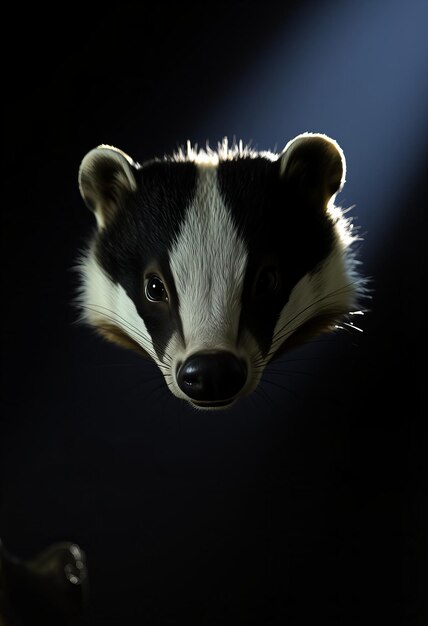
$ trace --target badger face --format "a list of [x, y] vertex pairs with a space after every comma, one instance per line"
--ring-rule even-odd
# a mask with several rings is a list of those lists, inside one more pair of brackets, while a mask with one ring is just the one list
[[281, 154], [253, 152], [239, 146], [228, 150], [226, 143], [216, 152], [194, 152], [191, 148], [172, 157], [138, 164], [119, 149], [103, 145], [86, 154], [79, 171], [79, 184], [83, 199], [96, 216], [97, 230], [80, 263], [82, 281], [79, 303], [83, 320], [108, 339], [156, 361], [172, 394], [202, 409], [225, 408], [256, 389], [267, 363], [291, 346], [332, 327], [355, 307], [360, 285], [350, 247], [355, 238], [350, 222], [333, 202], [345, 179], [345, 159], [337, 143], [323, 135], [306, 133], [289, 142]]

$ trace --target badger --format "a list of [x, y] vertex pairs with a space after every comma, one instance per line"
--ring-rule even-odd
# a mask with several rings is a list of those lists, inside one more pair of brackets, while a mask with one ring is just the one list
[[321, 133], [304, 132], [288, 142], [282, 152], [258, 151], [238, 142], [221, 141], [216, 149], [187, 145], [171, 155], [138, 163], [119, 148], [103, 144], [89, 151], [81, 162], [77, 179], [83, 201], [95, 215], [94, 232], [78, 261], [80, 275], [78, 301], [81, 322], [91, 325], [101, 336], [156, 362], [171, 393], [199, 409], [225, 409], [255, 391], [269, 362], [318, 334], [331, 331], [358, 309], [364, 281], [359, 274], [353, 243], [359, 238], [347, 213], [334, 203], [345, 182], [346, 166], [344, 153], [336, 141]]

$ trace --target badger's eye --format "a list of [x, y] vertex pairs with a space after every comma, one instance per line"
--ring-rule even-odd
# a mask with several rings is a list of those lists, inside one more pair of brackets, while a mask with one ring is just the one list
[[256, 295], [262, 297], [271, 295], [275, 293], [277, 289], [279, 282], [279, 274], [277, 268], [274, 266], [269, 266], [262, 269], [257, 278], [256, 283], [255, 291]]
[[152, 275], [147, 278], [145, 289], [145, 293], [148, 300], [154, 302], [163, 301], [168, 302], [168, 295], [164, 285], [162, 281], [157, 275]]

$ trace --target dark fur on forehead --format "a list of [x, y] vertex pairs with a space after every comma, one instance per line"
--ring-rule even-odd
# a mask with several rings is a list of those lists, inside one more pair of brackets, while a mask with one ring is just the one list
[[184, 218], [186, 209], [194, 194], [196, 182], [196, 168], [194, 164], [154, 161], [142, 165], [137, 174], [136, 179], [138, 187], [137, 192], [132, 195], [116, 217], [98, 237], [97, 256], [101, 264], [114, 282], [124, 285], [124, 281], [135, 268], [132, 264], [143, 262], [143, 265], [166, 254]]
[[[316, 208], [306, 206], [302, 200], [289, 190], [280, 176], [280, 162], [253, 156], [249, 158], [221, 162], [218, 169], [219, 185], [224, 202], [231, 212], [240, 234], [246, 243], [249, 252], [248, 263], [242, 298], [241, 328], [248, 327], [258, 341], [262, 353], [266, 354], [270, 347], [275, 326], [281, 311], [287, 302], [292, 288], [306, 273], [316, 271], [317, 265], [327, 257], [332, 248], [334, 236], [333, 224], [322, 206]], [[275, 298], [270, 301], [254, 301], [251, 293], [258, 271], [265, 264], [273, 264], [278, 268], [281, 280], [281, 287]]]
[[[276, 256], [292, 261], [291, 265], [302, 264], [295, 272], [296, 276], [302, 275], [311, 269], [330, 252], [333, 233], [331, 220], [326, 214], [324, 206], [312, 207], [305, 204], [304, 198], [296, 195], [293, 189], [289, 189], [287, 183], [281, 179], [279, 161], [271, 161], [263, 157], [257, 157], [253, 154], [251, 158], [243, 158], [220, 162], [218, 169], [218, 181], [223, 200], [231, 212], [240, 234], [247, 243], [251, 254], [262, 254], [268, 250]], [[293, 283], [297, 282], [293, 275]]]

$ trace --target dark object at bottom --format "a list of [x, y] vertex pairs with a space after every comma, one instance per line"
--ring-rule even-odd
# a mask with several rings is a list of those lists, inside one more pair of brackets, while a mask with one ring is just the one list
[[31, 560], [26, 561], [19, 559], [8, 553], [0, 541], [0, 626], [77, 626], [82, 624], [88, 590], [86, 559], [85, 555], [79, 546], [71, 542], [55, 543]]

